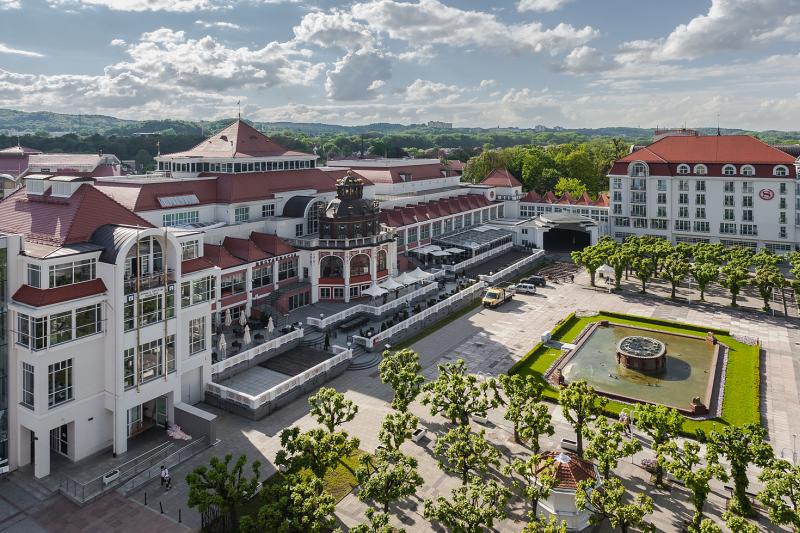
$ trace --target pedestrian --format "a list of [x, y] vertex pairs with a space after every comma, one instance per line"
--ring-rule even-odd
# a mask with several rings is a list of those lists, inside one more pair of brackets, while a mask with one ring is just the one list
[[171, 477], [167, 468], [163, 464], [161, 467], [161, 485], [163, 488], [166, 484], [166, 490], [170, 490], [171, 486]]
[[572, 274], [571, 273], [570, 278], [571, 283], [574, 283], [574, 274]]

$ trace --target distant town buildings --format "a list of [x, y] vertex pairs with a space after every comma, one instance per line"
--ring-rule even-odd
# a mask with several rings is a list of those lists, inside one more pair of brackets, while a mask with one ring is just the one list
[[451, 129], [453, 128], [453, 124], [449, 122], [434, 121], [430, 121], [426, 124], [429, 128], [442, 129]]

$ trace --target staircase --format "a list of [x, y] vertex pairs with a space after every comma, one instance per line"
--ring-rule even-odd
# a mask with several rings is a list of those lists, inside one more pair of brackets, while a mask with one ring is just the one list
[[379, 352], [368, 352], [361, 346], [356, 345], [353, 349], [353, 358], [351, 359], [351, 363], [348, 370], [353, 371], [365, 370], [376, 366], [382, 361], [382, 354]]

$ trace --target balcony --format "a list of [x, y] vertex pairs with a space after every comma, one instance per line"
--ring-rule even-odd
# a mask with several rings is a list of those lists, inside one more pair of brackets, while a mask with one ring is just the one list
[[[144, 291], [161, 287], [164, 285], [165, 277], [165, 273], [163, 271], [142, 275], [138, 277], [134, 276], [126, 276], [124, 280], [124, 294], [134, 293], [138, 291]], [[170, 269], [166, 273], [166, 278], [168, 283], [173, 283], [175, 280], [174, 270]]]
[[297, 248], [304, 249], [349, 249], [368, 246], [373, 246], [388, 242], [395, 238], [394, 232], [385, 232], [378, 235], [348, 239], [321, 239], [317, 236], [312, 236], [301, 238], [285, 238], [284, 240], [289, 244]]

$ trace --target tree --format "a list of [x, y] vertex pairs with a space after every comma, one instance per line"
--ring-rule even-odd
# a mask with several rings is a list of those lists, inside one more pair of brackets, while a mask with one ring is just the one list
[[266, 531], [278, 533], [319, 533], [330, 530], [337, 523], [334, 514], [336, 502], [333, 496], [324, 490], [322, 481], [318, 477], [289, 475], [282, 483], [264, 483], [261, 498], [266, 504], [260, 508], [256, 517], [243, 517], [241, 531], [245, 533], [258, 533]]
[[566, 521], [559, 521], [553, 516], [547, 518], [531, 516], [532, 513], [529, 513], [530, 521], [525, 526], [522, 531], [522, 533], [567, 533], [568, 529], [568, 525]]
[[718, 266], [721, 264], [725, 256], [725, 246], [720, 243], [713, 243], [699, 242], [693, 245], [692, 255], [697, 263], [709, 263]]
[[700, 466], [702, 461], [699, 454], [700, 445], [692, 441], [686, 440], [680, 448], [674, 441], [667, 444], [665, 448], [665, 455], [670, 458], [665, 463], [665, 469], [678, 479], [682, 480], [687, 488], [692, 492], [692, 502], [695, 508], [695, 512], [691, 527], [700, 532], [703, 520], [703, 509], [711, 489], [710, 480], [720, 477], [724, 474], [724, 469], [719, 465], [718, 458], [713, 453], [707, 454], [705, 466]]
[[[453, 422], [465, 425], [469, 424], [469, 416], [476, 415], [486, 418], [489, 407], [497, 407], [499, 401], [496, 380], [490, 379], [480, 382], [475, 375], [466, 373], [466, 367], [463, 358], [455, 362], [438, 365], [439, 374], [436, 380], [426, 383], [423, 388], [424, 393], [422, 401], [423, 405], [430, 405], [430, 411], [431, 415], [441, 414]], [[490, 397], [489, 392], [495, 393]]]
[[[749, 479], [747, 475], [747, 469], [749, 465], [766, 466], [773, 459], [773, 451], [770, 445], [765, 442], [766, 430], [757, 423], [752, 423], [742, 426], [727, 426], [710, 432], [707, 446], [709, 453], [717, 454], [726, 458], [729, 462], [730, 476], [734, 484], [734, 489], [729, 509], [740, 516], [751, 516], [753, 512], [752, 506], [747, 495], [747, 489], [749, 485]], [[727, 479], [727, 475], [721, 479]]]
[[390, 503], [398, 499], [415, 494], [417, 489], [424, 481], [417, 471], [418, 464], [416, 459], [405, 455], [398, 451], [380, 450], [373, 456], [366, 454], [360, 456], [359, 461], [360, 465], [356, 472], [356, 477], [360, 486], [358, 497], [363, 501], [371, 500], [381, 504], [384, 513], [388, 512]]
[[620, 458], [631, 456], [642, 449], [641, 443], [637, 440], [628, 439], [624, 438], [625, 426], [619, 422], [611, 422], [604, 416], [599, 416], [595, 422], [593, 431], [586, 430], [589, 441], [585, 454], [587, 458], [597, 460], [599, 471], [604, 478], [608, 478], [612, 470], [616, 468]]
[[598, 395], [594, 389], [584, 380], [578, 380], [571, 383], [566, 387], [561, 389], [559, 396], [559, 401], [562, 407], [563, 415], [576, 431], [577, 453], [579, 457], [583, 457], [583, 435], [587, 424], [591, 417], [600, 414], [608, 400]]
[[474, 480], [467, 485], [456, 488], [451, 493], [451, 500], [440, 497], [435, 500], [425, 500], [424, 505], [424, 517], [430, 520], [435, 520], [443, 524], [451, 533], [475, 533], [494, 526], [494, 520], [506, 518], [506, 504], [510, 494], [508, 490], [500, 485], [494, 480], [485, 481], [479, 480]]
[[716, 281], [719, 277], [719, 267], [715, 264], [708, 262], [694, 262], [690, 268], [690, 273], [697, 284], [700, 291], [700, 300], [704, 301], [705, 292], [709, 284]]
[[222, 461], [217, 457], [211, 457], [209, 467], [201, 466], [194, 469], [186, 478], [189, 489], [188, 504], [190, 508], [197, 507], [199, 512], [203, 513], [213, 508], [217, 508], [223, 516], [229, 516], [232, 526], [237, 527], [238, 521], [237, 505], [252, 498], [258, 491], [261, 463], [256, 460], [251, 465], [253, 476], [249, 478], [244, 475], [244, 469], [248, 458], [242, 454], [231, 467], [232, 454], [227, 454]]
[[549, 412], [546, 406], [541, 402], [543, 387], [532, 375], [523, 376], [518, 374], [510, 375], [504, 374], [499, 377], [506, 399], [504, 402], [506, 406], [504, 418], [513, 424], [515, 442], [520, 442], [520, 431], [525, 433], [525, 440], [529, 442], [534, 453], [538, 453], [540, 448], [539, 439], [541, 434], [553, 435], [554, 431]]
[[419, 420], [415, 415], [405, 412], [399, 413], [388, 413], [384, 418], [378, 436], [378, 440], [387, 450], [398, 450], [403, 442], [411, 437], [412, 433], [418, 426]]
[[317, 393], [309, 398], [310, 414], [322, 425], [327, 429], [329, 433], [333, 433], [336, 427], [344, 423], [352, 420], [358, 412], [358, 407], [350, 400], [346, 399], [344, 395], [329, 387], [321, 387]]
[[606, 263], [614, 269], [615, 283], [615, 289], [619, 290], [623, 273], [629, 265], [631, 259], [628, 254], [628, 251], [622, 246], [617, 245], [614, 250], [606, 259], [607, 259]]
[[598, 242], [597, 244], [583, 248], [584, 249], [571, 252], [571, 257], [576, 265], [584, 267], [589, 272], [591, 286], [596, 286], [595, 282], [596, 270], [604, 264], [607, 258], [609, 249], [608, 245], [603, 242]]
[[513, 486], [521, 491], [523, 496], [531, 506], [531, 518], [535, 518], [537, 514], [539, 501], [548, 497], [551, 491], [558, 484], [557, 473], [557, 467], [553, 458], [534, 453], [525, 460], [516, 459], [504, 469], [505, 474], [511, 476]]
[[651, 438], [651, 448], [656, 454], [656, 469], [653, 480], [657, 486], [662, 486], [663, 471], [666, 458], [665, 453], [667, 444], [679, 434], [682, 424], [682, 418], [676, 409], [662, 405], [640, 404], [637, 414], [637, 425]]
[[679, 253], [675, 252], [666, 257], [662, 264], [661, 277], [670, 283], [671, 287], [671, 298], [675, 300], [676, 294], [676, 287], [686, 276], [689, 272], [690, 268], [690, 264], [684, 256]]
[[776, 255], [767, 248], [762, 248], [760, 251], [752, 256], [752, 264], [761, 267], [776, 267], [780, 261], [780, 257]]
[[764, 487], [757, 497], [768, 511], [771, 522], [776, 525], [790, 525], [800, 532], [800, 465], [793, 465], [785, 460], [777, 459], [770, 462], [760, 474], [759, 479], [764, 483]]
[[753, 280], [764, 303], [763, 310], [768, 313], [771, 309], [769, 303], [775, 289], [783, 289], [786, 283], [784, 276], [777, 266], [771, 265], [757, 266]]
[[625, 533], [632, 527], [637, 528], [649, 528], [649, 524], [643, 518], [653, 512], [654, 506], [651, 498], [643, 494], [637, 494], [633, 503], [625, 504], [625, 488], [617, 478], [608, 478], [600, 485], [595, 487], [595, 482], [591, 480], [586, 480], [579, 482], [575, 498], [577, 509], [584, 509], [589, 508], [597, 513], [590, 518], [590, 522], [596, 525], [606, 518], [610, 521], [612, 527], [618, 528]]
[[731, 295], [731, 306], [737, 306], [737, 298], [739, 293], [743, 287], [749, 284], [749, 279], [750, 275], [746, 265], [738, 261], [730, 261], [720, 268], [720, 273], [722, 277], [721, 285], [725, 288], [728, 289]]
[[438, 457], [439, 464], [442, 470], [459, 476], [465, 486], [472, 474], [487, 473], [489, 466], [500, 466], [500, 453], [485, 437], [485, 430], [481, 430], [480, 433], [474, 434], [470, 432], [469, 426], [457, 426], [438, 438], [434, 447], [434, 452]]
[[360, 443], [359, 439], [349, 437], [346, 433], [340, 432], [329, 433], [321, 428], [315, 428], [303, 433], [295, 426], [281, 431], [280, 438], [282, 449], [278, 451], [275, 463], [290, 473], [297, 473], [306, 468], [310, 470], [316, 477], [322, 479], [328, 470], [333, 467], [344, 457], [348, 457], [356, 451]]
[[722, 533], [722, 529], [714, 522], [710, 519], [704, 519], [701, 523], [698, 530], [694, 531], [689, 530], [692, 533]]
[[738, 533], [760, 533], [760, 528], [745, 518], [741, 517], [730, 511], [725, 511], [722, 516], [726, 524], [731, 531]]
[[349, 529], [349, 533], [405, 533], [405, 529], [393, 527], [390, 523], [390, 515], [386, 513], [380, 513], [372, 508], [367, 508], [365, 512], [368, 523], [364, 524], [359, 524]]
[[425, 378], [420, 375], [421, 367], [418, 354], [412, 350], [407, 348], [395, 352], [385, 351], [379, 369], [381, 381], [390, 385], [395, 393], [391, 403], [393, 409], [404, 412], [420, 393]]
[[569, 193], [571, 197], [575, 198], [580, 197], [583, 193], [587, 192], [587, 187], [580, 179], [576, 178], [560, 177], [555, 186], [555, 194], [560, 197], [566, 193]]
[[641, 288], [641, 293], [645, 293], [647, 284], [655, 274], [657, 266], [656, 260], [651, 257], [645, 256], [634, 256], [632, 260], [632, 266], [636, 276], [641, 282], [642, 290]]

